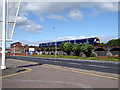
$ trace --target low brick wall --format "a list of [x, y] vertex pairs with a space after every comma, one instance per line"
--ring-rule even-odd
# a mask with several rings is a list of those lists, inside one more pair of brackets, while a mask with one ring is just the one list
[[[20, 56], [30, 56], [30, 53], [6, 53], [6, 55], [15, 56], [13, 55]], [[33, 53], [32, 55], [37, 55], [37, 53]], [[1, 56], [3, 54], [1, 53], [0, 53]]]
[[98, 56], [98, 58], [120, 58], [120, 56], [118, 55], [112, 55], [114, 56], [109, 57], [111, 56]]

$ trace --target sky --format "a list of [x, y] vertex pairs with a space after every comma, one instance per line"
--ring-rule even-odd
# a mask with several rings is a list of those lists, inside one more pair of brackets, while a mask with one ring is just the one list
[[73, 39], [80, 38], [95, 37], [99, 37], [101, 42], [107, 43], [106, 42], [109, 40], [113, 39], [118, 38], [118, 3], [112, 2], [62, 2], [56, 3], [58, 2], [53, 2], [47, 3], [49, 2], [44, 3], [36, 2], [38, 3], [32, 2], [22, 2], [20, 8], [19, 14], [17, 19], [16, 26], [14, 31], [13, 40], [12, 42], [7, 43], [7, 47], [9, 47], [10, 44], [18, 41], [24, 44], [35, 45], [37, 45], [38, 46], [40, 42], [44, 42], [53, 41], [57, 39], [58, 40]]

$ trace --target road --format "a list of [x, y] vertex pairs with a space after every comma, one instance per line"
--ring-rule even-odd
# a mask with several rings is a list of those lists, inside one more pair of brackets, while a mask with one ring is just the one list
[[[75, 88], [75, 90], [84, 90], [88, 89], [93, 90], [99, 90], [96, 88], [98, 88], [102, 90], [119, 90], [118, 87], [118, 75], [116, 74], [104, 73], [100, 72], [96, 72], [89, 70], [73, 68], [60, 66], [56, 65], [46, 64], [39, 64], [34, 62], [26, 61], [15, 59], [7, 59], [7, 66], [10, 67], [14, 67], [12, 66], [18, 67], [16, 68], [22, 67], [26, 69], [26, 71], [19, 72], [5, 76], [1, 77], [0, 78], [2, 78], [2, 88], [16, 88], [15, 89], [18, 88], [27, 88], [27, 90], [31, 90], [32, 89], [36, 90], [37, 87], [37, 90], [43, 90], [43, 88], [73, 88], [71, 89]], [[46, 60], [46, 59], [44, 59], [44, 63], [49, 61]], [[56, 60], [53, 60], [57, 63], [61, 63]], [[30, 59], [31, 58], [27, 57], [31, 60], [33, 59], [37, 60], [34, 58]], [[50, 59], [51, 63], [53, 62]], [[64, 63], [65, 59], [64, 61], [61, 61]], [[2, 89], [5, 90], [7, 89]], [[12, 56], [11, 58], [13, 58]], [[41, 59], [40, 60], [41, 62]]]
[[7, 56], [7, 58], [16, 59], [20, 60], [29, 61], [36, 62], [42, 64], [48, 64], [61, 66], [75, 68], [87, 70], [90, 70], [100, 72], [110, 73], [114, 74], [118, 74], [119, 72], [118, 73], [119, 69], [118, 66], [118, 62], [109, 62], [99, 61], [87, 60], [89, 61], [85, 60], [70, 60], [66, 59], [68, 60], [64, 59], [53, 59], [45, 58], [33, 57], [19, 56]]

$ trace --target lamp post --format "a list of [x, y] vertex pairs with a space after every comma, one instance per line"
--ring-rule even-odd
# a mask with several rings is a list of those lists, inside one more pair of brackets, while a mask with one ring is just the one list
[[6, 41], [6, 4], [5, 6], [6, 2], [7, 1], [3, 0], [3, 16], [2, 29], [2, 56], [1, 69], [6, 69], [6, 60], [5, 55]]
[[[55, 58], [57, 58], [57, 32], [56, 30], [56, 35], [55, 46]], [[56, 27], [53, 27], [53, 29], [56, 29]]]

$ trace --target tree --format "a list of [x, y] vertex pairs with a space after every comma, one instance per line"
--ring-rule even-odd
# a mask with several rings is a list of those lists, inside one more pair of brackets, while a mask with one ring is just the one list
[[52, 51], [55, 51], [55, 48], [52, 48]]
[[53, 49], [51, 48], [48, 50], [53, 51]]
[[120, 39], [113, 39], [109, 41], [108, 40], [107, 45], [120, 45]]
[[64, 51], [68, 54], [66, 55], [70, 55], [71, 50], [72, 52], [73, 45], [71, 44], [72, 43], [66, 42], [63, 47]]
[[105, 46], [107, 44], [103, 43], [100, 43], [99, 46]]
[[26, 44], [24, 45], [27, 47], [30, 45]]
[[50, 51], [49, 47], [48, 49], [47, 47], [46, 51]]
[[64, 46], [65, 42], [62, 42], [60, 46], [59, 46], [62, 51], [64, 51]]
[[92, 51], [94, 47], [91, 45], [87, 43], [83, 43], [85, 44], [82, 44], [81, 49], [86, 55], [87, 56], [89, 57], [91, 53], [91, 51]]
[[79, 54], [81, 50], [81, 45], [80, 45], [77, 43], [74, 44], [72, 49], [76, 56], [79, 56]]
[[41, 51], [44, 51], [44, 48], [41, 48]]

